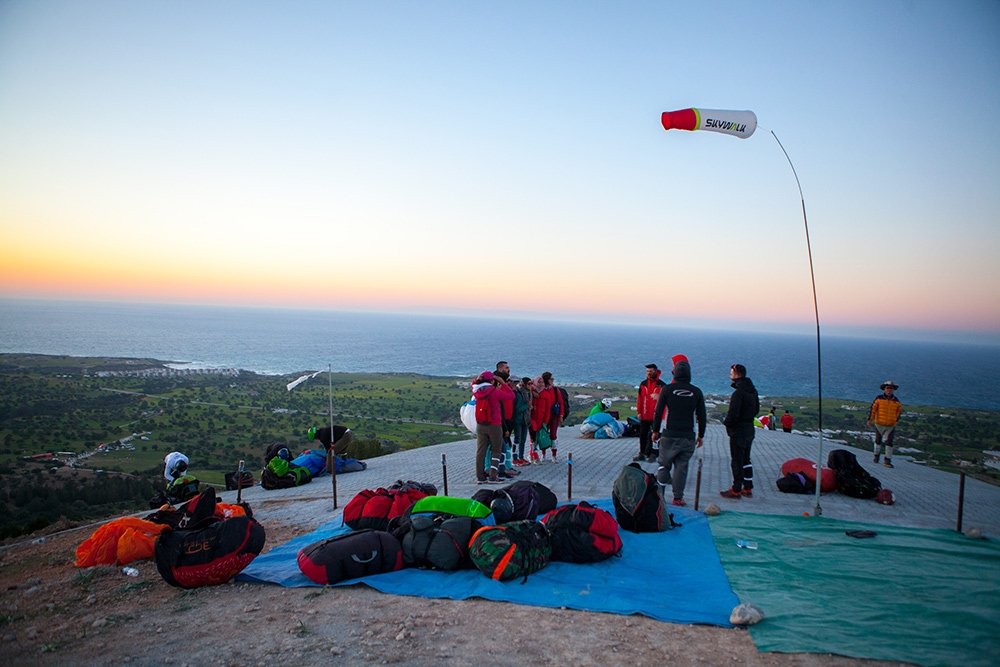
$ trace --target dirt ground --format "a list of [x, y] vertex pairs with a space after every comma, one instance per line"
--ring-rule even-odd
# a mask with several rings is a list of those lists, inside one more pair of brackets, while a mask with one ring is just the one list
[[[75, 568], [75, 548], [93, 532], [93, 527], [67, 531], [65, 524], [51, 527], [47, 538], [32, 535], [30, 540], [0, 548], [0, 665], [212, 665], [233, 666], [394, 664], [399, 665], [631, 665], [741, 665], [765, 667], [819, 667], [899, 664], [820, 654], [758, 653], [747, 630], [669, 624], [642, 617], [541, 608], [481, 600], [438, 600], [383, 594], [364, 586], [332, 588], [288, 589], [274, 585], [238, 583], [187, 591], [171, 587], [161, 579], [152, 560], [133, 563], [141, 575], [129, 578], [118, 567]], [[267, 550], [312, 529], [267, 522]]]

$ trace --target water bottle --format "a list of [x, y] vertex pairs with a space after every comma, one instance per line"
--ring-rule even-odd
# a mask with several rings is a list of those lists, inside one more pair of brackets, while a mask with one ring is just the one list
[[139, 575], [139, 571], [135, 568], [131, 567], [126, 567], [121, 571], [126, 575], [132, 577], [136, 577]]
[[747, 549], [754, 550], [758, 549], [758, 545], [756, 541], [739, 540], [735, 542], [737, 547]]

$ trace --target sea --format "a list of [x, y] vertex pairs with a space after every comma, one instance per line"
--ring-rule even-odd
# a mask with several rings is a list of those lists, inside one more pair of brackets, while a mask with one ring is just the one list
[[[745, 365], [761, 396], [816, 397], [819, 393], [816, 336], [645, 326], [440, 316], [206, 306], [0, 299], [0, 352], [57, 355], [151, 358], [193, 368], [236, 368], [264, 374], [290, 375], [331, 368], [335, 372], [373, 373], [405, 372], [437, 376], [469, 378], [505, 359], [515, 375], [535, 376], [549, 370], [558, 384], [617, 382], [637, 385], [645, 376], [645, 364], [656, 363], [669, 381], [670, 356], [681, 353], [691, 359], [693, 382], [709, 394], [729, 394], [729, 367], [736, 362]], [[823, 336], [821, 340], [821, 376], [823, 397], [870, 401], [880, 392], [879, 385], [890, 379], [901, 388], [895, 393], [905, 404], [1000, 410], [1000, 346]]]

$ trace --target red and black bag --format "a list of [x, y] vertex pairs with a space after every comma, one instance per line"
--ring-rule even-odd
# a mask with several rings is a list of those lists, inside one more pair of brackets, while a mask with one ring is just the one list
[[298, 566], [301, 572], [314, 583], [326, 585], [370, 575], [391, 572], [401, 569], [403, 565], [401, 546], [398, 540], [387, 532], [371, 530], [362, 530], [335, 536], [309, 545], [300, 550], [297, 557]]
[[583, 501], [576, 505], [566, 505], [548, 513], [541, 520], [549, 531], [552, 550], [552, 560], [557, 561], [580, 563], [592, 563], [599, 562], [620, 554], [623, 545], [619, 535], [619, 527], [612, 514]]
[[266, 540], [264, 528], [250, 516], [237, 516], [223, 520], [215, 514], [215, 491], [211, 488], [188, 503], [177, 528], [164, 530], [155, 540], [154, 555], [157, 569], [167, 583], [182, 588], [194, 588], [225, 583], [248, 566], [263, 549]]
[[388, 489], [380, 488], [375, 490], [362, 490], [352, 498], [345, 507], [343, 514], [344, 523], [355, 530], [361, 530], [368, 529], [380, 531], [386, 531], [391, 519], [402, 516], [405, 511], [416, 501], [428, 495], [423, 491], [416, 488]]

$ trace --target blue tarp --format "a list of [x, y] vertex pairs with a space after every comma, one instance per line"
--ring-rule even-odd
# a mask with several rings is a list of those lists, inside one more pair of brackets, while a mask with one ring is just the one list
[[[662, 621], [689, 624], [696, 623], [730, 627], [729, 615], [738, 602], [724, 574], [705, 515], [681, 508], [671, 508], [682, 527], [662, 533], [638, 534], [622, 531], [622, 557], [587, 565], [553, 562], [521, 584], [520, 580], [502, 583], [489, 579], [477, 570], [446, 572], [412, 569], [355, 579], [338, 585], [363, 583], [385, 593], [433, 598], [467, 599], [473, 597], [537, 606], [624, 614], [639, 614]], [[238, 580], [275, 583], [287, 587], [317, 586], [298, 571], [296, 560], [298, 550], [309, 544], [350, 530], [335, 520], [304, 536], [295, 539], [260, 556], [238, 576]], [[611, 499], [590, 501], [613, 514]]]

